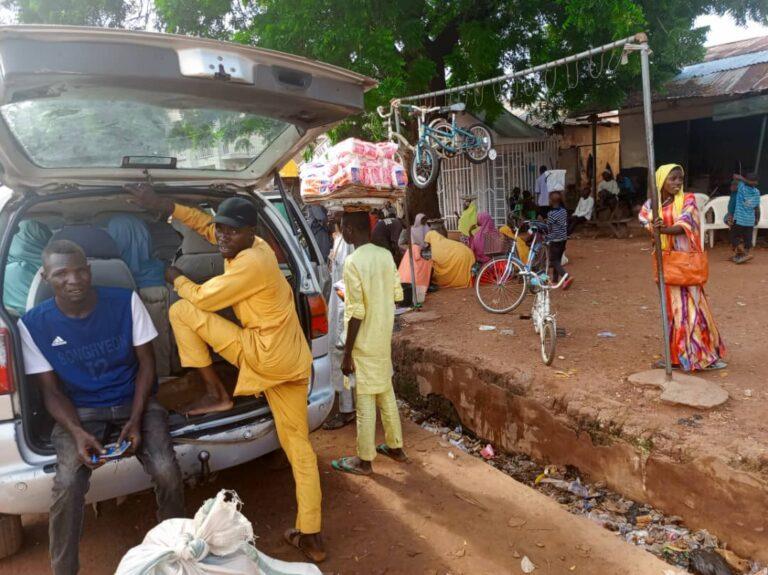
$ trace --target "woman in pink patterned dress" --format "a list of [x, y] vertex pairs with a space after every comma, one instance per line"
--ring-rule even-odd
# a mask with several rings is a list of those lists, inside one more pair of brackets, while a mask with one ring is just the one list
[[[720, 369], [726, 367], [724, 360], [725, 347], [716, 325], [702, 285], [682, 286], [666, 285], [668, 325], [672, 365], [688, 372], [709, 369]], [[677, 251], [698, 251], [700, 244], [699, 216], [694, 195], [684, 193], [683, 186], [684, 175], [682, 167], [673, 163], [659, 167], [656, 173], [656, 182], [660, 198], [661, 218], [654, 223], [649, 199], [644, 205], [638, 218], [649, 232], [656, 226], [661, 234], [662, 249]]]

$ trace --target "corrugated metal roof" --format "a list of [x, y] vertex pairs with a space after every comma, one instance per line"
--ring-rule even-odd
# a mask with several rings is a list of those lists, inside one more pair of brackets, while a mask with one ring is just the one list
[[768, 50], [738, 55], [716, 60], [707, 61], [685, 67], [673, 80], [677, 82], [693, 78], [706, 76], [712, 74], [768, 62]]
[[[725, 96], [739, 96], [768, 92], [768, 35], [709, 47], [702, 62], [685, 67], [678, 75], [653, 94], [653, 100], [657, 101]], [[625, 108], [641, 105], [642, 97], [641, 92], [633, 92], [624, 105]]]
[[768, 50], [768, 36], [759, 36], [759, 37], [712, 46], [708, 48], [705, 56], [704, 61], [709, 61], [721, 59], [759, 51]]
[[[714, 46], [709, 48], [703, 62], [687, 66], [661, 90], [654, 94], [654, 101], [688, 98], [699, 98], [750, 94], [768, 91], [768, 36]], [[633, 101], [639, 99], [634, 96]]]

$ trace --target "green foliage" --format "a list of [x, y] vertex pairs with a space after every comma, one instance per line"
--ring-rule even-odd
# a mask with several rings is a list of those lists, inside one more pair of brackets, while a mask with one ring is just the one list
[[37, 23], [63, 25], [79, 25], [101, 27], [146, 27], [151, 13], [151, 0], [1, 0], [0, 6], [11, 10], [19, 23]]
[[[444, 88], [484, 79], [555, 59], [646, 30], [653, 50], [653, 82], [658, 86], [685, 65], [701, 59], [707, 29], [692, 27], [696, 17], [705, 13], [729, 14], [742, 24], [747, 18], [768, 24], [767, 0], [154, 0], [154, 22], [166, 31], [217, 38], [284, 51], [342, 66], [377, 79], [380, 85], [365, 96], [366, 113], [343, 124], [333, 134], [338, 137], [354, 134], [377, 137], [384, 133], [374, 108], [398, 96]], [[483, 110], [491, 121], [500, 112], [502, 95], [516, 107], [538, 101], [544, 113], [554, 114], [586, 108], [603, 109], [617, 106], [638, 86], [639, 64], [637, 56], [631, 56], [627, 66], [618, 66], [619, 52], [513, 84], [464, 94], [452, 100], [464, 99], [470, 108]], [[149, 0], [0, 0], [1, 5], [13, 9], [21, 22], [110, 26], [135, 26], [149, 19]]]
[[[707, 29], [692, 27], [696, 17], [705, 13], [731, 14], [741, 23], [748, 17], [768, 24], [768, 3], [764, 0], [315, 0], [252, 0], [246, 3], [224, 0], [155, 0], [159, 17], [168, 31], [223, 37], [239, 42], [290, 52], [336, 64], [376, 78], [381, 84], [366, 96], [366, 108], [369, 112], [342, 125], [332, 135], [338, 137], [355, 134], [381, 138], [384, 130], [373, 110], [393, 98], [484, 79], [545, 62], [646, 30], [653, 50], [653, 78], [657, 87], [685, 65], [701, 59]], [[505, 95], [515, 107], [539, 101], [543, 113], [555, 115], [565, 110], [615, 107], [639, 85], [639, 60], [633, 55], [626, 66], [619, 66], [620, 52], [513, 84], [464, 94], [451, 100], [464, 99], [470, 108], [483, 109], [491, 121], [501, 110], [499, 99]]]

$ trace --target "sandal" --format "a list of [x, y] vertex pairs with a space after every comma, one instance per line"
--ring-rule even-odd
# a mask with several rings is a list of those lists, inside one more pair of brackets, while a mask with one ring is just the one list
[[410, 463], [410, 459], [408, 457], [402, 450], [400, 455], [394, 455], [392, 451], [388, 447], [386, 444], [381, 444], [376, 447], [376, 452], [380, 454], [388, 457], [400, 463]]
[[355, 421], [356, 418], [355, 413], [341, 413], [339, 412], [325, 422], [321, 427], [325, 430], [337, 430], [342, 428], [346, 426]]
[[322, 563], [326, 558], [328, 554], [324, 551], [312, 550], [302, 547], [301, 542], [302, 533], [297, 529], [293, 528], [287, 530], [284, 534], [284, 539], [288, 544], [302, 552], [304, 556], [314, 563]]
[[727, 363], [721, 359], [719, 359], [702, 370], [707, 371], [713, 371], [720, 370], [724, 369], [728, 367]]
[[334, 469], [338, 471], [355, 475], [367, 476], [371, 474], [371, 471], [366, 471], [354, 465], [350, 464], [351, 457], [343, 457], [336, 460], [332, 460], [331, 465]]

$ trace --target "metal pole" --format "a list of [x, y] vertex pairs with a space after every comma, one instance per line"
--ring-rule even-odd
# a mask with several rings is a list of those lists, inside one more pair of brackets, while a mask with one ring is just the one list
[[595, 48], [573, 55], [519, 71], [485, 80], [451, 88], [395, 99], [404, 102], [432, 98], [447, 95], [502, 82], [560, 66], [584, 59], [616, 48], [625, 46], [634, 42], [642, 43], [646, 41], [645, 33], [640, 33], [635, 35]]
[[[648, 173], [648, 193], [650, 197], [652, 212], [652, 217], [654, 221], [661, 216], [655, 177], [655, 160], [650, 76], [649, 55], [650, 50], [646, 42], [640, 49], [643, 98], [643, 110], [647, 151]], [[665, 369], [667, 382], [672, 380], [672, 369], [670, 351], [666, 289], [664, 280], [661, 249], [661, 237], [658, 229], [653, 227], [654, 250], [658, 272], [659, 288], [664, 348]]]
[[759, 171], [760, 162], [762, 153], [765, 135], [766, 129], [766, 124], [768, 120], [768, 114], [763, 116], [763, 117], [759, 139], [758, 144], [754, 170], [753, 171], [757, 174]]

